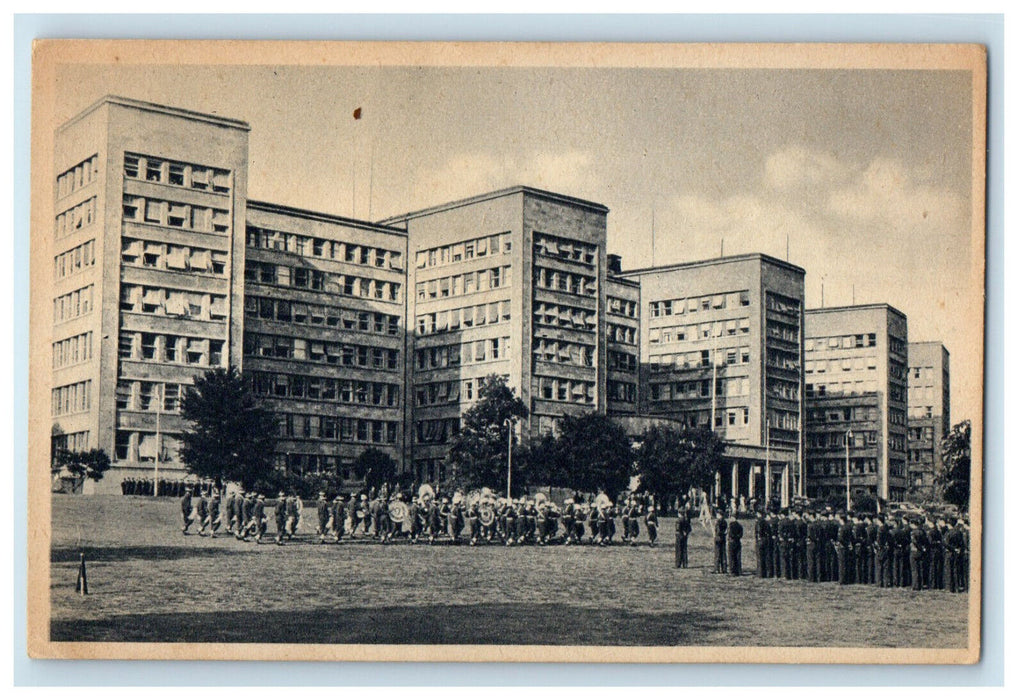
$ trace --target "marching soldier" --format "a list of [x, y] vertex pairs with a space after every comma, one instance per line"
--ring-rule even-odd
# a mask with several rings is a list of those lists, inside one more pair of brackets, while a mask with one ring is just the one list
[[318, 499], [316, 504], [317, 518], [317, 533], [320, 544], [324, 544], [327, 537], [329, 522], [331, 518], [331, 508], [326, 496], [326, 492], [322, 491], [318, 495]]
[[734, 576], [741, 576], [741, 552], [742, 554], [741, 542], [743, 534], [743, 527], [738, 521], [735, 513], [731, 513], [728, 528], [728, 545], [729, 573]]
[[590, 544], [599, 544], [599, 517], [597, 504], [593, 502], [590, 503], [587, 521], [591, 537]]
[[715, 572], [722, 574], [728, 573], [727, 548], [726, 541], [728, 528], [728, 524], [721, 511], [717, 510], [715, 514], [715, 519], [713, 525], [715, 553]]
[[676, 557], [675, 562], [676, 568], [687, 568], [688, 564], [688, 542], [689, 536], [692, 531], [692, 526], [689, 505], [685, 497], [678, 510], [678, 514], [676, 526]]
[[293, 493], [289, 495], [286, 501], [286, 536], [288, 540], [292, 539], [297, 531], [300, 520], [303, 506], [301, 498], [298, 494]]
[[277, 545], [282, 546], [286, 532], [288, 516], [287, 515], [287, 506], [286, 497], [284, 491], [279, 491], [273, 510], [276, 528], [275, 541]]
[[213, 489], [210, 494], [208, 510], [208, 516], [210, 525], [209, 530], [209, 536], [214, 539], [216, 531], [220, 528], [221, 522], [221, 512], [220, 491], [217, 489]]
[[345, 512], [345, 508], [344, 497], [339, 493], [331, 503], [329, 515], [330, 528], [329, 532], [333, 537], [336, 544], [341, 542], [344, 534]]
[[[658, 532], [658, 518], [656, 506], [652, 505], [648, 507], [649, 508], [645, 517], [645, 522], [648, 534], [650, 547], [656, 547], [656, 543]], [[632, 541], [636, 542], [636, 538]]]
[[183, 535], [188, 535], [188, 527], [193, 523], [192, 513], [193, 509], [192, 498], [192, 493], [191, 489], [187, 489], [181, 499], [180, 502], [183, 524], [182, 531]]
[[266, 532], [265, 497], [261, 492], [256, 499], [253, 508], [252, 520], [256, 538], [255, 540], [256, 544], [261, 544], [262, 538]]
[[202, 536], [207, 536], [206, 530], [209, 525], [209, 504], [204, 495], [200, 492], [197, 496], [196, 504], [197, 518], [199, 529], [198, 535]]

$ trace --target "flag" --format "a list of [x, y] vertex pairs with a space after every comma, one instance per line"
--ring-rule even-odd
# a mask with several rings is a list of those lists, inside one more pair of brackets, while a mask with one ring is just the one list
[[353, 119], [357, 120], [361, 119], [362, 111], [362, 109], [363, 108], [359, 107], [354, 110], [353, 115]]

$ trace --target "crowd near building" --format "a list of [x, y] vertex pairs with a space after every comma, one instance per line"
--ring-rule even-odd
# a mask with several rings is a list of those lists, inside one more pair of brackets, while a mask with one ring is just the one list
[[574, 197], [520, 186], [370, 222], [248, 199], [248, 125], [242, 121], [108, 95], [60, 127], [55, 135], [52, 449], [103, 448], [115, 467], [95, 488], [114, 491], [124, 479], [179, 478], [180, 397], [196, 376], [214, 367], [239, 366], [258, 397], [278, 417], [277, 465], [299, 473], [331, 472], [349, 480], [352, 462], [369, 446], [387, 451], [412, 480], [439, 481], [462, 414], [476, 401], [486, 376], [502, 375], [529, 409], [518, 431], [532, 435], [556, 430], [560, 416], [595, 410], [637, 429], [648, 421], [714, 430], [726, 443], [726, 458], [714, 483], [715, 494], [743, 502], [834, 496], [845, 490], [849, 472], [853, 493], [903, 501], [911, 489], [928, 488], [939, 464], [939, 442], [949, 430], [949, 355], [940, 342], [908, 343], [905, 314], [885, 304], [807, 310], [802, 267], [759, 253], [630, 270], [607, 247], [607, 207]]

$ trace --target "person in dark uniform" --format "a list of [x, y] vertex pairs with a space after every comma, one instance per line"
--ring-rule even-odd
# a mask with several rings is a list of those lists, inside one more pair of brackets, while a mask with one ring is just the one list
[[325, 544], [328, 533], [328, 527], [331, 517], [331, 507], [325, 491], [319, 492], [316, 504], [317, 520], [317, 534], [320, 544]]
[[902, 515], [898, 514], [895, 519], [893, 532], [894, 587], [907, 587], [910, 583], [910, 531]]
[[728, 529], [728, 524], [722, 511], [718, 510], [715, 513], [715, 519], [713, 523], [714, 542], [715, 552], [715, 573], [724, 574], [728, 573], [727, 546], [726, 542]]
[[192, 489], [188, 488], [181, 498], [180, 503], [183, 524], [182, 533], [188, 535], [188, 529], [193, 521], [192, 512], [193, 514]]
[[288, 518], [287, 511], [287, 504], [285, 492], [280, 490], [274, 505], [273, 511], [276, 528], [275, 541], [277, 545], [282, 546], [286, 535], [287, 522]]
[[781, 517], [778, 531], [781, 545], [781, 562], [784, 578], [791, 581], [794, 577], [793, 564], [793, 548], [796, 535], [794, 524], [788, 513], [783, 513]]
[[817, 583], [822, 580], [821, 557], [821, 523], [818, 513], [811, 513], [808, 515], [807, 530], [806, 555], [807, 565], [807, 580], [813, 583]]
[[743, 527], [738, 521], [735, 513], [732, 513], [729, 520], [727, 535], [728, 537], [728, 546], [729, 573], [734, 576], [741, 576], [741, 563]]
[[221, 509], [220, 490], [215, 488], [211, 490], [208, 508], [208, 515], [210, 524], [209, 533], [210, 538], [214, 538], [221, 525]]
[[861, 584], [868, 584], [868, 579], [865, 564], [865, 549], [867, 538], [867, 527], [861, 515], [856, 515], [852, 518], [853, 522], [854, 574], [854, 583]]
[[684, 499], [681, 503], [678, 509], [678, 515], [676, 525], [676, 535], [675, 564], [676, 568], [687, 568], [688, 564], [688, 544], [689, 536], [692, 531], [692, 525], [688, 500]]
[[854, 567], [854, 528], [847, 513], [840, 514], [841, 525], [838, 529], [837, 542], [839, 569], [838, 580], [841, 585], [848, 585], [855, 582]]
[[[658, 534], [658, 516], [656, 507], [653, 505], [648, 507], [645, 517], [645, 523], [648, 535], [650, 547], [656, 547], [656, 542]], [[632, 541], [636, 542], [636, 539]]]
[[202, 536], [206, 536], [209, 523], [209, 519], [208, 502], [200, 490], [196, 497], [196, 503], [197, 523], [199, 527], [198, 535]]
[[296, 533], [301, 516], [302, 506], [303, 508], [301, 497], [295, 493], [291, 493], [286, 500], [286, 536], [288, 540], [292, 539]]
[[333, 539], [336, 544], [342, 541], [344, 534], [344, 528], [346, 512], [344, 498], [342, 494], [338, 494], [330, 504], [329, 516], [330, 528], [329, 534]]
[[802, 513], [794, 512], [794, 528], [795, 534], [793, 550], [794, 564], [794, 579], [807, 579], [806, 545], [807, 547], [807, 522]]
[[254, 505], [252, 519], [255, 532], [255, 543], [259, 545], [266, 531], [265, 498], [262, 493], [257, 496]]
[[876, 582], [875, 545], [878, 533], [878, 524], [876, 518], [867, 515], [864, 517], [866, 534], [863, 554], [866, 579], [865, 583], [873, 586]]
[[437, 499], [432, 499], [427, 507], [428, 541], [432, 546], [436, 540], [440, 536], [442, 525], [441, 509]]
[[756, 578], [765, 578], [764, 557], [763, 553], [765, 536], [765, 523], [764, 514], [760, 510], [755, 512], [755, 521], [753, 525], [754, 543], [753, 556], [756, 566]]
[[969, 590], [970, 574], [970, 534], [968, 524], [964, 519], [959, 519], [957, 525], [961, 533], [962, 546], [959, 552], [958, 570], [959, 582], [959, 587], [962, 592], [966, 592]]
[[893, 545], [890, 524], [887, 520], [880, 518], [881, 522], [878, 530], [876, 544], [877, 578], [879, 587], [893, 587]]
[[947, 590], [952, 593], [963, 592], [962, 582], [961, 559], [964, 548], [964, 531], [955, 524], [947, 532], [944, 538], [945, 556], [945, 577], [947, 584]]
[[929, 546], [928, 536], [919, 520], [911, 520], [910, 541], [910, 550], [909, 554], [911, 583], [912, 590], [919, 591], [926, 587], [927, 575], [927, 562]]
[[781, 531], [782, 522], [778, 512], [773, 512], [770, 516], [770, 527], [772, 546], [771, 558], [772, 570], [772, 577], [779, 579], [783, 576], [782, 564], [783, 542], [783, 535]]
[[236, 530], [236, 520], [235, 493], [230, 491], [225, 498], [225, 508], [226, 530], [228, 534], [234, 535]]

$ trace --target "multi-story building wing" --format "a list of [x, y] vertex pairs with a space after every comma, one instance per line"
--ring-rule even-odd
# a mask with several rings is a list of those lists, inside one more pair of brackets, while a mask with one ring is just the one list
[[607, 415], [624, 416], [637, 414], [639, 397], [639, 314], [640, 286], [637, 282], [613, 276], [621, 272], [619, 256], [609, 254], [606, 302], [607, 379], [606, 386]]
[[913, 497], [925, 499], [939, 496], [933, 490], [935, 478], [942, 472], [942, 440], [950, 431], [950, 392], [949, 353], [941, 342], [913, 342], [908, 345], [908, 466], [909, 492]]
[[900, 501], [905, 498], [907, 485], [907, 374], [908, 360], [906, 315], [885, 303], [809, 310], [806, 314], [805, 366], [808, 496], [823, 498], [840, 498], [846, 495], [848, 454], [852, 498], [864, 494], [891, 501]]
[[250, 200], [247, 215], [245, 277], [245, 328], [242, 367], [255, 392], [277, 416], [279, 432], [276, 453], [278, 466], [298, 474], [325, 472], [351, 479], [350, 466], [362, 451], [371, 447], [382, 449], [402, 464], [404, 449], [404, 367], [406, 238], [404, 232], [387, 227]]
[[[718, 489], [734, 497], [787, 499], [801, 489], [802, 413], [801, 377], [804, 291], [804, 269], [766, 255], [752, 254], [628, 271], [621, 276], [640, 283], [640, 413], [674, 419], [693, 429], [712, 429], [727, 442], [727, 465], [717, 482]], [[773, 472], [765, 473], [766, 461]]]
[[411, 432], [411, 461], [419, 478], [442, 479], [445, 459], [459, 425], [460, 415], [476, 401], [482, 380], [490, 374], [503, 375], [529, 408], [528, 431], [552, 431], [558, 418], [571, 411], [605, 410], [605, 364], [597, 359], [605, 354], [605, 206], [526, 187], [515, 187], [384, 220], [385, 224], [403, 227], [408, 233], [412, 267], [407, 311], [412, 329], [408, 340], [410, 397], [407, 413]]
[[75, 449], [102, 448], [112, 456], [115, 469], [103, 482], [114, 488], [123, 476], [151, 474], [155, 466], [177, 469], [176, 436], [182, 428], [178, 412], [181, 391], [199, 373], [241, 359], [241, 307], [242, 285], [241, 266], [245, 209], [248, 126], [244, 122], [117, 97], [104, 97], [59, 128], [55, 144], [55, 186], [53, 364], [52, 407], [54, 446]]

